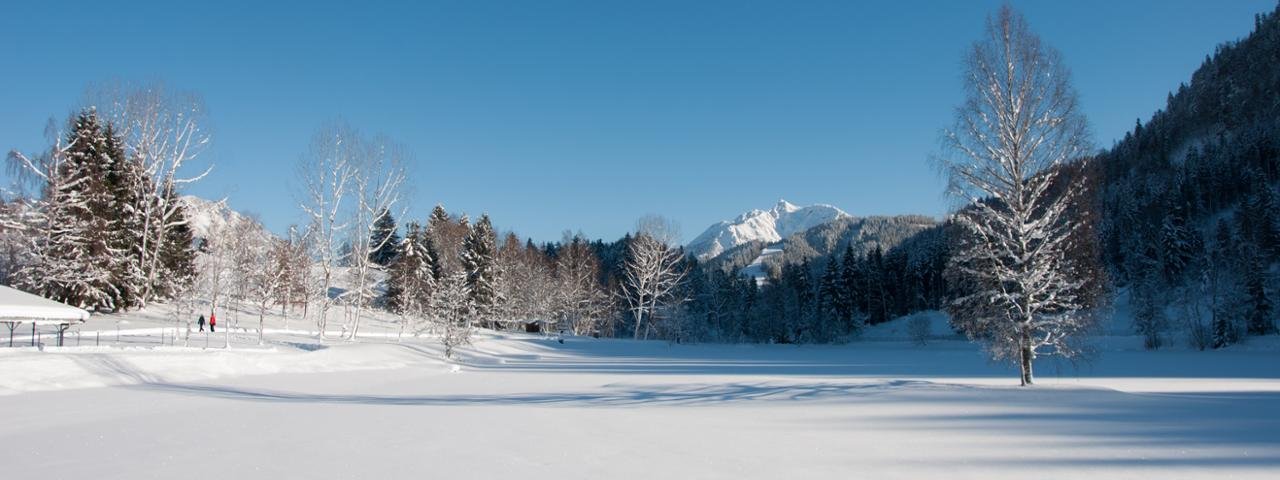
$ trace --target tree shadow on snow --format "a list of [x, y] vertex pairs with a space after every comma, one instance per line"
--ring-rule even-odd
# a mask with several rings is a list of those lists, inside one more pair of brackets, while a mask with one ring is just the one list
[[145, 390], [235, 400], [290, 403], [309, 403], [343, 405], [436, 406], [513, 405], [536, 405], [573, 407], [592, 406], [608, 406], [621, 407], [671, 405], [691, 406], [750, 401], [810, 400], [867, 396], [884, 393], [895, 388], [931, 386], [931, 382], [911, 380], [893, 380], [854, 384], [807, 383], [801, 384], [776, 384], [765, 382], [744, 382], [705, 384], [652, 385], [606, 385], [606, 390], [597, 392], [573, 392], [411, 396], [307, 393], [225, 386], [155, 382], [130, 385], [121, 388]]

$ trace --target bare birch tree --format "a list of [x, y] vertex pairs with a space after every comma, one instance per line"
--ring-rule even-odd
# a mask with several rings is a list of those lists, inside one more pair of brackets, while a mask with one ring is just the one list
[[565, 232], [560, 250], [556, 258], [555, 278], [556, 294], [554, 298], [556, 303], [556, 316], [576, 335], [589, 335], [599, 333], [599, 327], [602, 320], [609, 312], [609, 298], [600, 284], [600, 269], [599, 260], [582, 234], [575, 235]]
[[[231, 310], [225, 306], [230, 304], [230, 294], [235, 288], [234, 253], [236, 248], [233, 231], [240, 222], [214, 223], [214, 230], [207, 232], [201, 252], [196, 256], [197, 287], [209, 301], [211, 315], [216, 315], [220, 307], [224, 313]], [[230, 327], [224, 314], [224, 348], [230, 348]], [[224, 200], [214, 203], [217, 215], [228, 217], [222, 213], [228, 209]]]
[[[390, 237], [385, 236], [375, 239], [376, 223], [379, 217], [401, 206], [405, 177], [405, 165], [408, 153], [406, 148], [384, 137], [378, 137], [370, 141], [360, 140], [357, 161], [353, 164], [352, 193], [355, 206], [350, 223], [353, 231], [352, 242], [351, 274], [353, 285], [347, 299], [354, 311], [350, 320], [349, 341], [357, 337], [364, 309], [374, 297], [371, 272], [380, 267], [371, 258], [374, 253], [386, 247]], [[404, 218], [402, 209], [392, 217]]]
[[358, 143], [355, 132], [348, 126], [341, 124], [331, 124], [320, 129], [313, 138], [310, 150], [300, 160], [298, 166], [298, 177], [304, 180], [301, 207], [311, 223], [309, 227], [316, 264], [320, 269], [314, 291], [319, 304], [316, 321], [319, 339], [323, 341], [326, 334], [328, 315], [335, 299], [330, 293], [334, 286], [338, 249], [349, 228], [349, 221], [341, 215], [349, 196], [355, 170]]
[[674, 300], [673, 295], [678, 289], [686, 274], [681, 265], [683, 253], [674, 243], [678, 237], [678, 231], [672, 222], [656, 215], [649, 215], [638, 221], [636, 234], [630, 245], [624, 266], [621, 296], [634, 320], [634, 338], [641, 339], [642, 329], [646, 338], [653, 327], [654, 315]]
[[1089, 316], [1080, 313], [1086, 306], [1080, 294], [1084, 281], [1071, 254], [1073, 237], [1081, 222], [1068, 213], [1084, 188], [1078, 183], [1062, 177], [1062, 166], [1088, 152], [1087, 128], [1066, 68], [1058, 52], [1040, 42], [1021, 15], [1006, 6], [988, 21], [985, 37], [975, 43], [965, 60], [964, 86], [967, 100], [957, 108], [955, 126], [943, 135], [950, 154], [940, 161], [950, 180], [950, 191], [966, 203], [954, 217], [965, 233], [949, 267], [964, 292], [948, 306], [954, 322], [973, 338], [985, 342], [995, 358], [1014, 360], [1020, 367], [1022, 385], [1033, 383], [1033, 362], [1038, 354], [1055, 354], [1070, 357], [1080, 353], [1071, 340], [1087, 326]]

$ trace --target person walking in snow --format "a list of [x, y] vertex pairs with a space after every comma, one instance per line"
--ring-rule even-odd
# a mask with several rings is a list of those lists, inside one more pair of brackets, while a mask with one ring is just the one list
[[204, 331], [205, 319], [205, 317], [201, 314], [198, 319], [198, 323], [199, 331], [202, 332]]
[[210, 333], [215, 331], [216, 321], [216, 315], [215, 313], [211, 313], [209, 320], [209, 329]]

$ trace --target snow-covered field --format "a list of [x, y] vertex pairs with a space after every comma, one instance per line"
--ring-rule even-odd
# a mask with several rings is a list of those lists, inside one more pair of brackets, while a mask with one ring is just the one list
[[[204, 335], [160, 341], [165, 315], [134, 315], [116, 344], [112, 316], [97, 317], [81, 331], [79, 347], [0, 348], [1, 478], [930, 478], [1275, 478], [1280, 471], [1280, 347], [1272, 337], [1222, 351], [1142, 351], [1136, 338], [1107, 338], [1098, 359], [1078, 367], [1040, 362], [1038, 387], [1018, 388], [1014, 370], [986, 361], [972, 344], [941, 334], [922, 347], [903, 340], [901, 320], [875, 328], [857, 342], [836, 346], [725, 346], [569, 338], [563, 343], [536, 335], [486, 334], [462, 353], [460, 368], [440, 360], [440, 350], [429, 337], [397, 340], [389, 327], [375, 322], [359, 343], [330, 340], [321, 345], [301, 331], [270, 322], [266, 344], [258, 347], [256, 333], [236, 331], [227, 350], [219, 331], [204, 349]], [[97, 330], [98, 347], [85, 342]]]

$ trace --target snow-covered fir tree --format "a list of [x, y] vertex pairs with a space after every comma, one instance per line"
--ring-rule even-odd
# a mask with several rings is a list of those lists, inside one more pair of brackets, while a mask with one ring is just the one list
[[142, 306], [148, 280], [144, 267], [147, 262], [145, 247], [148, 242], [155, 243], [156, 238], [143, 238], [149, 233], [145, 227], [149, 222], [147, 217], [153, 209], [147, 208], [147, 203], [155, 200], [148, 195], [151, 190], [150, 181], [140, 162], [126, 156], [123, 140], [118, 136], [114, 127], [108, 123], [103, 130], [106, 150], [104, 157], [104, 186], [109, 194], [111, 204], [108, 217], [113, 227], [107, 233], [112, 251], [120, 253], [110, 259], [117, 293], [114, 302], [117, 309], [125, 309]]
[[426, 315], [430, 308], [430, 301], [436, 287], [435, 268], [435, 261], [427, 247], [428, 239], [425, 231], [417, 222], [409, 224], [405, 235], [399, 246], [399, 253], [388, 268], [386, 299], [387, 308], [401, 318], [401, 332], [407, 329], [417, 331], [417, 326], [410, 323]]
[[431, 305], [432, 319], [440, 336], [446, 358], [451, 358], [458, 347], [469, 344], [474, 329], [471, 293], [465, 272], [456, 272], [447, 276], [438, 284], [431, 297]]
[[832, 255], [828, 259], [819, 283], [817, 317], [819, 328], [818, 337], [825, 341], [830, 341], [837, 336], [849, 333], [842, 331], [847, 324], [845, 319], [842, 294], [840, 269], [836, 256]]
[[54, 149], [55, 158], [50, 164], [53, 168], [43, 174], [46, 185], [41, 205], [44, 221], [36, 245], [37, 258], [15, 274], [15, 284], [21, 288], [71, 305], [93, 309], [115, 309], [120, 290], [116, 284], [116, 271], [114, 267], [125, 253], [114, 250], [111, 238], [114, 230], [112, 197], [104, 181], [111, 148], [95, 110], [89, 109], [78, 114], [73, 120], [65, 148]]
[[382, 209], [375, 219], [370, 241], [371, 251], [368, 258], [376, 264], [384, 267], [390, 265], [397, 255], [401, 241], [398, 231], [398, 227], [389, 209]]
[[[483, 214], [469, 232], [464, 241], [464, 246], [461, 258], [474, 313], [484, 325], [492, 326], [503, 300], [499, 286], [501, 274], [497, 258], [496, 235], [487, 214]], [[461, 221], [466, 221], [465, 215]]]

